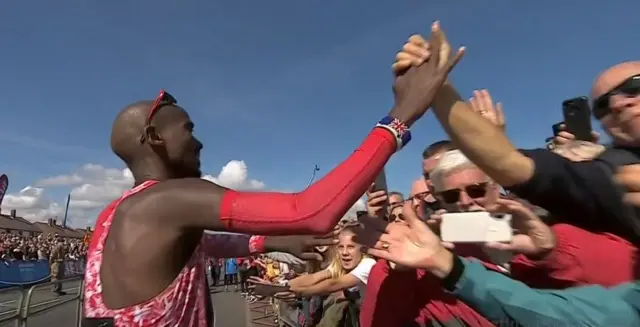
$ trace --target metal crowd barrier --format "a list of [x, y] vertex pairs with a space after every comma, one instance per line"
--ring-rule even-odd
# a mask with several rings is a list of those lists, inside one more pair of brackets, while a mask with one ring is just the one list
[[274, 301], [277, 303], [277, 311], [275, 311], [279, 322], [281, 326], [298, 327], [298, 314], [299, 310], [297, 308], [293, 307], [287, 303], [277, 300]]
[[[76, 312], [74, 326], [79, 326], [82, 302], [82, 292], [84, 284], [84, 276], [79, 276], [62, 279], [56, 282], [50, 282], [38, 284], [26, 289], [20, 287], [16, 287], [0, 289], [0, 295], [15, 292], [20, 294], [17, 301], [17, 306], [14, 310], [0, 311], [0, 326], [9, 326], [8, 322], [14, 321], [14, 327], [27, 327], [29, 318], [57, 308], [67, 303], [76, 302]], [[63, 298], [57, 298], [54, 300], [48, 300], [40, 302], [32, 303], [34, 292], [48, 288], [51, 289], [55, 283], [63, 284], [75, 281], [80, 281], [77, 291]]]

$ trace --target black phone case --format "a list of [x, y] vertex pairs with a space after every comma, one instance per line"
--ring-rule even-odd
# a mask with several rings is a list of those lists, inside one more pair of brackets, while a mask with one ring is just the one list
[[563, 122], [558, 122], [560, 123], [553, 124], [552, 127], [553, 135], [554, 137], [558, 135], [562, 130], [560, 127], [565, 123]]
[[589, 141], [593, 141], [593, 138], [591, 134], [592, 130], [591, 123], [591, 112], [588, 101], [586, 97], [579, 97], [564, 101], [562, 106], [564, 118], [565, 130], [575, 136], [576, 140]]
[[374, 180], [375, 186], [375, 191], [377, 191], [382, 190], [387, 191], [387, 187], [386, 176], [384, 169], [383, 169], [376, 178], [375, 182]]

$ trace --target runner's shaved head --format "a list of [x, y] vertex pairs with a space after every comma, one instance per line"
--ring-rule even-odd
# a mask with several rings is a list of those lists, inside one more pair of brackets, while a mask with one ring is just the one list
[[126, 163], [131, 164], [136, 154], [141, 155], [143, 145], [140, 141], [140, 137], [144, 132], [146, 118], [154, 101], [139, 101], [124, 108], [117, 116], [113, 124], [111, 134], [111, 147], [114, 153]]

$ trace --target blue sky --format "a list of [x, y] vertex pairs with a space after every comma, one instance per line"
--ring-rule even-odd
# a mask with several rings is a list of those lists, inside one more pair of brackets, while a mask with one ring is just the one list
[[[118, 109], [135, 100], [153, 98], [161, 87], [168, 89], [189, 112], [196, 123], [196, 133], [205, 145], [203, 154], [204, 170], [215, 175], [229, 160], [245, 160], [251, 178], [263, 181], [268, 188], [298, 190], [304, 187], [315, 164], [323, 175], [348, 155], [392, 105], [390, 63], [407, 36], [417, 32], [427, 33], [431, 22], [439, 18], [453, 45], [467, 45], [468, 53], [452, 75], [455, 85], [468, 96], [474, 88], [488, 88], [494, 97], [504, 103], [509, 137], [520, 147], [539, 147], [551, 132], [551, 125], [561, 119], [560, 103], [567, 98], [587, 94], [596, 73], [619, 61], [636, 59], [640, 50], [636, 20], [640, 2], [627, 0], [605, 2], [585, 1], [376, 1], [163, 1], [38, 1], [3, 1], [0, 9], [0, 88], [2, 123], [0, 134], [0, 171], [9, 174], [11, 193], [46, 177], [72, 173], [88, 162], [112, 168], [124, 168], [108, 147], [109, 128]], [[387, 168], [389, 187], [407, 192], [420, 171], [420, 153], [427, 144], [445, 137], [431, 113], [413, 128], [413, 142], [391, 160]], [[62, 202], [71, 188], [59, 187], [46, 190], [51, 200]]]

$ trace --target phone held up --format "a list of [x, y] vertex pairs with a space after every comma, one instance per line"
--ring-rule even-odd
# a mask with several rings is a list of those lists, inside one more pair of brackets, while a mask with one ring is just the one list
[[[563, 101], [562, 108], [564, 119], [565, 130], [575, 136], [576, 140], [587, 141], [593, 141], [591, 121], [591, 111], [587, 97], [577, 97]], [[556, 125], [553, 125], [555, 136], [556, 130]]]
[[441, 238], [443, 242], [458, 243], [475, 243], [498, 242], [510, 242], [513, 236], [513, 231], [511, 225], [511, 215], [506, 214], [500, 215], [493, 215], [488, 212], [465, 212], [463, 213], [448, 213], [442, 214], [442, 220], [440, 228]]

